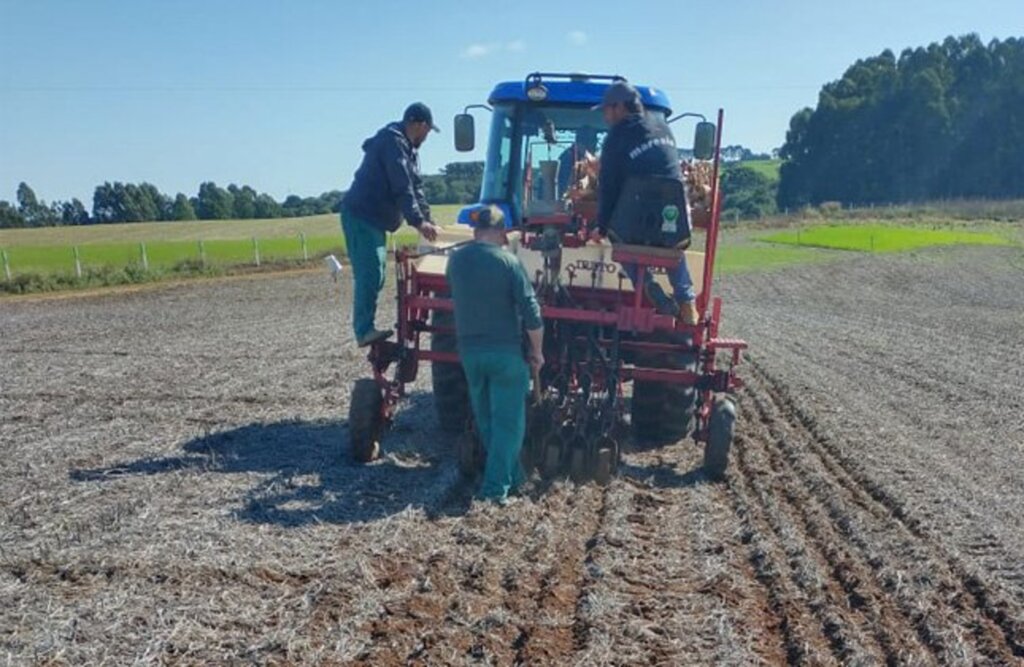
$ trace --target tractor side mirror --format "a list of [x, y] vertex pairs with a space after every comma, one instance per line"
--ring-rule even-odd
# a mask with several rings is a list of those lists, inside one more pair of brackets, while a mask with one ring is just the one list
[[716, 139], [716, 124], [704, 121], [696, 125], [693, 149], [694, 151], [694, 157], [699, 160], [708, 160], [713, 158], [714, 154]]
[[475, 132], [474, 117], [470, 114], [466, 113], [458, 114], [454, 117], [454, 140], [456, 150], [460, 152], [468, 152], [473, 150], [475, 146]]

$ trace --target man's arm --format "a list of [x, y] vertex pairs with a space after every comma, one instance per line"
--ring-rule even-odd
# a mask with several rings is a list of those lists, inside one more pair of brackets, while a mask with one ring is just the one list
[[529, 364], [538, 370], [544, 365], [543, 348], [543, 324], [539, 305], [532, 285], [521, 262], [517, 259], [512, 259], [515, 263], [515, 278], [513, 285], [515, 301], [523, 320], [530, 344]]
[[543, 355], [543, 325], [539, 329], [527, 330], [528, 337], [530, 344], [530, 353], [528, 358], [528, 362], [533, 369], [539, 371], [543, 366], [545, 362]]
[[398, 137], [386, 142], [383, 157], [388, 179], [392, 192], [397, 193], [402, 212], [408, 224], [418, 228], [426, 219], [419, 207], [414, 190], [415, 186], [412, 168], [406, 155], [400, 144]]
[[598, 182], [599, 197], [598, 228], [601, 235], [606, 236], [608, 232], [608, 227], [622, 188], [624, 161], [618, 137], [609, 132], [609, 138], [606, 142], [600, 157], [600, 176]]
[[413, 189], [415, 198], [418, 206], [425, 220], [430, 222], [432, 219], [430, 205], [426, 198], [423, 188], [423, 181], [417, 164], [411, 169], [411, 173], [413, 180]]

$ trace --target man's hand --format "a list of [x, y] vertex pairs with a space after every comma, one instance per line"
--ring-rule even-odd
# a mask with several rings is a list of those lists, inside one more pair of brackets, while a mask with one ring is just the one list
[[534, 372], [539, 372], [545, 362], [542, 352], [536, 351], [531, 351], [528, 360], [528, 362]]
[[437, 238], [439, 230], [439, 227], [430, 221], [423, 221], [418, 228], [420, 234], [429, 242], [434, 242]]
[[605, 237], [605, 236], [598, 227], [596, 227], [590, 231], [589, 238], [591, 242], [597, 243], [601, 243]]

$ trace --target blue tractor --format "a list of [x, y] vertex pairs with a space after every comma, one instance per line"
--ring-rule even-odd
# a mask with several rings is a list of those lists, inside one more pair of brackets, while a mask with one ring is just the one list
[[[714, 478], [725, 474], [735, 417], [734, 391], [743, 384], [734, 372], [746, 343], [718, 336], [722, 302], [711, 295], [720, 203], [718, 176], [722, 112], [716, 125], [693, 113], [673, 116], [668, 96], [654, 87], [638, 86], [646, 112], [666, 123], [697, 116], [693, 147], [680, 151], [687, 183], [680, 188], [679, 207], [649, 201], [657, 211], [677, 210], [652, 221], [659, 241], [648, 243], [589, 243], [586, 235], [596, 216], [596, 157], [607, 131], [598, 106], [607, 87], [621, 76], [535, 73], [520, 81], [499, 83], [484, 105], [471, 105], [455, 118], [455, 145], [462, 152], [476, 148], [474, 108], [491, 112], [480, 204], [462, 209], [458, 221], [468, 223], [480, 206], [495, 205], [504, 210], [510, 250], [518, 256], [534, 280], [545, 323], [545, 367], [535, 383], [528, 409], [528, 441], [524, 447], [524, 462], [550, 476], [566, 472], [576, 479], [608, 480], [618, 465], [622, 441], [630, 431], [637, 441], [675, 441], [688, 436], [704, 445], [706, 469]], [[398, 340], [379, 342], [369, 352], [375, 379], [357, 381], [350, 408], [350, 428], [354, 456], [365, 461], [377, 455], [381, 437], [421, 360], [430, 361], [437, 414], [443, 428], [460, 434], [459, 458], [467, 474], [479, 467], [483, 454], [475, 443], [464, 377], [456, 354], [451, 303], [445, 279], [446, 253], [466, 240], [468, 229], [447, 233], [435, 245], [398, 251]], [[621, 268], [627, 262], [652, 272], [658, 280], [685, 255], [693, 279], [700, 321], [695, 326], [658, 311], [645, 290], [635, 290]], [[704, 242], [701, 251], [691, 249], [691, 236]], [[424, 335], [430, 336], [430, 350], [420, 347]]]

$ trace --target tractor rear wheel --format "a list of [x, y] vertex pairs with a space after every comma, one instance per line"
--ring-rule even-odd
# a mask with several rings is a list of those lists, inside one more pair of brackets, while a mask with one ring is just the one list
[[[671, 383], [636, 380], [633, 384], [633, 394], [631, 404], [631, 418], [635, 437], [639, 443], [667, 443], [683, 439], [692, 432], [697, 400], [696, 387]], [[643, 367], [672, 370], [697, 370], [697, 355], [691, 352], [671, 351], [637, 353], [636, 364]], [[691, 339], [688, 335], [665, 332], [651, 335], [647, 342], [668, 343], [683, 346], [691, 345]]]
[[384, 422], [382, 413], [383, 401], [382, 391], [375, 380], [363, 378], [356, 381], [352, 391], [349, 408], [348, 425], [351, 454], [355, 461], [365, 463], [372, 461], [378, 457], [380, 452], [380, 442], [384, 429]]
[[732, 398], [725, 396], [721, 396], [715, 399], [709, 420], [708, 438], [704, 450], [704, 470], [708, 477], [714, 480], [720, 480], [724, 478], [728, 464], [728, 458], [734, 436], [734, 431], [736, 416], [736, 405]]
[[[441, 362], [432, 362], [432, 385], [435, 405], [440, 425], [443, 430], [450, 433], [458, 433], [466, 429], [469, 416], [469, 404], [468, 387], [464, 372], [460, 364]], [[437, 352], [456, 352], [456, 341], [454, 333], [432, 333], [431, 338], [431, 350]], [[453, 312], [435, 311], [431, 315], [431, 325], [436, 326], [454, 327]]]

